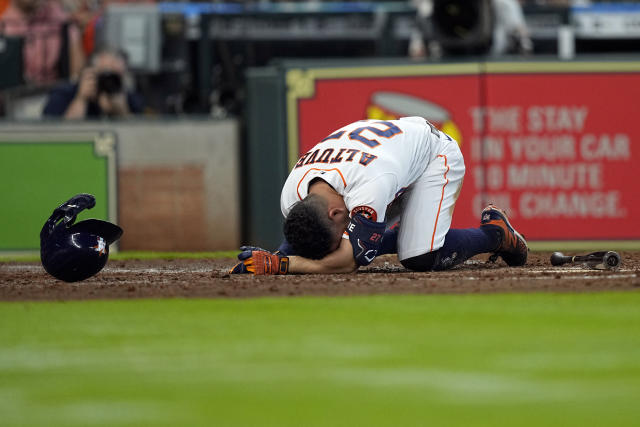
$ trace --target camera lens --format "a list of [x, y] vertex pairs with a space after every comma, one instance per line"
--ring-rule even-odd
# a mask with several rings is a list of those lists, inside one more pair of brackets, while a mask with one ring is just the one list
[[113, 72], [106, 72], [98, 74], [97, 82], [97, 88], [99, 93], [113, 94], [118, 93], [122, 91], [122, 78], [120, 74]]

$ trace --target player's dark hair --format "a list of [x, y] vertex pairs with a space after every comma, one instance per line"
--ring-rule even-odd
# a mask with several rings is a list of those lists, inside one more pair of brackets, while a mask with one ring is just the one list
[[284, 234], [286, 239], [293, 248], [295, 254], [310, 259], [320, 259], [330, 253], [333, 233], [332, 224], [327, 215], [327, 202], [321, 197], [315, 194], [310, 194], [304, 199], [293, 206], [285, 220], [284, 225]]

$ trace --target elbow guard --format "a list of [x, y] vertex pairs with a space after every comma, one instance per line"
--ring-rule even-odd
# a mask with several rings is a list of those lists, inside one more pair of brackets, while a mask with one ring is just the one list
[[359, 266], [365, 266], [370, 264], [378, 254], [380, 249], [385, 228], [385, 223], [380, 223], [369, 220], [360, 215], [354, 215], [351, 219], [347, 229], [349, 235], [349, 239], [353, 248], [354, 259]]

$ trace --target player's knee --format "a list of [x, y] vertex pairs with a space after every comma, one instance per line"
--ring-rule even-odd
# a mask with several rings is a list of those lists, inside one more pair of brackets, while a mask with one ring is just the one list
[[420, 255], [403, 260], [401, 260], [401, 264], [406, 268], [410, 270], [417, 271], [429, 271], [434, 270], [438, 262], [438, 253], [436, 250], [435, 252], [431, 252]]

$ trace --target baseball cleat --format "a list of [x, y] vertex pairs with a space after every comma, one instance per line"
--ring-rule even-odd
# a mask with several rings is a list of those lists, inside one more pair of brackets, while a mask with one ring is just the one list
[[482, 211], [481, 220], [481, 228], [489, 228], [496, 229], [502, 237], [501, 242], [495, 251], [488, 259], [493, 262], [500, 256], [509, 266], [522, 266], [527, 262], [528, 248], [525, 238], [513, 228], [509, 222], [505, 212], [493, 205], [489, 205]]

